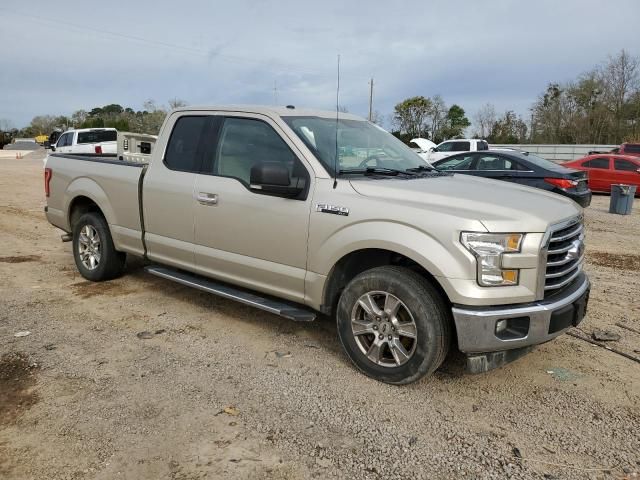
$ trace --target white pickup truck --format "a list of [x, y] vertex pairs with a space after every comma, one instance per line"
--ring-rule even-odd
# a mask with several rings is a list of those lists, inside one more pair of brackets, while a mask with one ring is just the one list
[[414, 138], [409, 142], [418, 146], [418, 154], [424, 159], [430, 163], [460, 152], [468, 152], [488, 150], [489, 146], [485, 140], [477, 139], [457, 139], [445, 141], [437, 145], [429, 140], [422, 138]]
[[51, 154], [45, 170], [46, 214], [49, 222], [66, 232], [62, 239], [72, 241], [74, 259], [81, 274], [91, 281], [109, 280], [123, 273], [126, 255], [144, 256], [150, 274], [228, 298], [295, 320], [310, 321], [320, 313], [335, 317], [338, 335], [347, 355], [361, 371], [381, 381], [403, 385], [435, 371], [453, 346], [467, 355], [469, 369], [477, 373], [506, 363], [578, 324], [585, 315], [590, 283], [582, 268], [584, 245], [582, 210], [573, 200], [541, 190], [467, 175], [436, 171], [397, 138], [371, 123], [353, 115], [294, 108], [220, 106], [179, 108], [167, 116], [148, 164], [93, 156]]
[[117, 141], [118, 133], [115, 128], [87, 128], [83, 129], [74, 129], [68, 130], [61, 134], [57, 140], [55, 145], [51, 145], [51, 150], [60, 153], [89, 154], [111, 154], [115, 155], [117, 152]]

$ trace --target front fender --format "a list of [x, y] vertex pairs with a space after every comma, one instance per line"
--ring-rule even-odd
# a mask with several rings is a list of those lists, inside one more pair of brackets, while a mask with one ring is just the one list
[[386, 221], [366, 221], [347, 226], [335, 232], [309, 252], [309, 269], [316, 273], [327, 276], [335, 264], [342, 258], [350, 253], [364, 249], [384, 249], [403, 255], [420, 265], [435, 277], [475, 279], [475, 260], [457, 245], [459, 232], [452, 232], [452, 236], [442, 241], [410, 225]]

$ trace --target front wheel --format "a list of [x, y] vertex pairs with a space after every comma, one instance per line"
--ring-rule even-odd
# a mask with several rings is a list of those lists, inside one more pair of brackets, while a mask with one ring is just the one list
[[90, 212], [82, 215], [74, 225], [72, 238], [74, 259], [77, 267], [83, 277], [92, 281], [100, 281], [112, 279], [120, 275], [124, 269], [126, 254], [115, 249], [107, 222], [101, 214], [94, 212]]
[[409, 269], [393, 266], [383, 266], [366, 271], [355, 277], [342, 292], [337, 309], [337, 323], [339, 338], [349, 358], [365, 374], [380, 381], [393, 384], [407, 384], [432, 373], [440, 366], [447, 354], [451, 337], [451, 320], [449, 312], [439, 292], [423, 277]]

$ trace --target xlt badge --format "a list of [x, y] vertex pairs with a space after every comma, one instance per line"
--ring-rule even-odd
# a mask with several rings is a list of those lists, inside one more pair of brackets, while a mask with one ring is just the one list
[[339, 206], [321, 203], [316, 204], [316, 212], [328, 213], [337, 215], [348, 216], [349, 214], [349, 209], [346, 207]]

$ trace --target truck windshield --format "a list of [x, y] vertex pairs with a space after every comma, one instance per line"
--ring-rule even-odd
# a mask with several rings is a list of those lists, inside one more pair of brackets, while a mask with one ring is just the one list
[[[383, 129], [367, 121], [342, 119], [336, 123], [336, 119], [312, 116], [285, 116], [284, 120], [294, 131], [297, 135], [316, 156], [331, 175], [335, 174], [336, 163], [339, 173], [366, 174], [365, 169], [370, 168], [385, 169], [399, 171], [431, 169], [427, 162], [398, 139]], [[337, 149], [336, 146], [336, 126], [337, 128]]]

